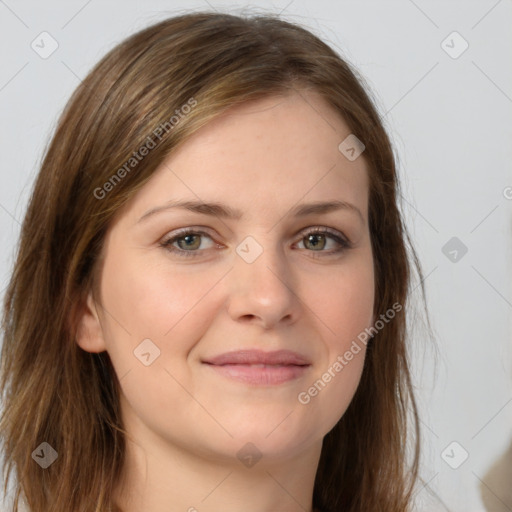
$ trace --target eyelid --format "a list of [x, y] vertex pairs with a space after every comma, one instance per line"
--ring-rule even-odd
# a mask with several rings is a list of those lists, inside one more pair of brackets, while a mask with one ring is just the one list
[[[350, 241], [342, 232], [335, 229], [324, 226], [319, 225], [315, 226], [311, 226], [304, 228], [297, 233], [295, 237], [302, 235], [308, 234], [312, 232], [326, 233], [342, 238], [345, 243], [350, 243]], [[167, 240], [178, 237], [181, 235], [193, 233], [194, 234], [203, 234], [208, 236], [213, 239], [215, 237], [209, 233], [210, 228], [203, 226], [189, 226], [182, 228], [173, 231], [171, 235], [164, 238]]]
[[335, 229], [324, 226], [310, 226], [312, 227], [305, 228], [299, 232], [296, 236], [309, 234], [312, 233], [325, 233], [334, 236], [335, 238], [339, 238], [345, 243], [350, 244], [349, 240], [342, 232]]

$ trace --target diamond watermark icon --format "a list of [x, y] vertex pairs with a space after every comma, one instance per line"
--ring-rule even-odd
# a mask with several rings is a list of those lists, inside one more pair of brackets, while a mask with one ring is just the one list
[[237, 457], [247, 468], [251, 468], [262, 458], [262, 454], [256, 446], [252, 443], [248, 442], [237, 452]]
[[364, 143], [353, 134], [349, 134], [339, 145], [338, 148], [341, 153], [350, 161], [354, 161], [362, 154], [365, 149]]
[[237, 246], [236, 250], [237, 254], [248, 263], [252, 263], [263, 253], [263, 248], [252, 236], [248, 236]]
[[149, 339], [144, 339], [133, 351], [134, 355], [146, 366], [150, 366], [161, 354], [160, 349]]
[[58, 453], [54, 450], [52, 446], [46, 442], [43, 442], [33, 451], [31, 455], [34, 461], [36, 462], [44, 469], [48, 468], [58, 457]]
[[441, 454], [441, 458], [453, 469], [457, 469], [469, 458], [469, 454], [459, 442], [453, 441], [443, 450]]
[[458, 263], [464, 256], [468, 252], [468, 248], [460, 239], [456, 237], [452, 237], [442, 248], [441, 250], [448, 259], [454, 263]]
[[460, 57], [468, 48], [469, 44], [466, 39], [464, 39], [462, 35], [456, 31], [452, 31], [441, 43], [441, 47], [452, 59], [456, 59]]
[[47, 59], [57, 50], [59, 46], [58, 42], [54, 39], [52, 35], [45, 31], [42, 31], [31, 43], [31, 48], [43, 59]]

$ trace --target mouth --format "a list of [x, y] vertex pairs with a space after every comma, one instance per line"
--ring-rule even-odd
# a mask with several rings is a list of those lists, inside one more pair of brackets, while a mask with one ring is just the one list
[[222, 376], [248, 384], [265, 386], [282, 384], [294, 380], [303, 376], [311, 365], [308, 359], [301, 355], [291, 351], [283, 350], [272, 352], [265, 352], [257, 350], [247, 350], [226, 353], [201, 362]]

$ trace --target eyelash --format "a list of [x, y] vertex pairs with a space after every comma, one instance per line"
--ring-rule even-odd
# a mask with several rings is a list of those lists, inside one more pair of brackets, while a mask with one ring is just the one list
[[[318, 252], [324, 254], [312, 254], [313, 258], [334, 256], [343, 252], [351, 248], [352, 246], [350, 242], [339, 235], [336, 231], [323, 227], [319, 227], [310, 229], [301, 233], [301, 237], [299, 241], [303, 241], [307, 236], [312, 234], [317, 235], [319, 234], [326, 235], [341, 246], [334, 250], [329, 251], [307, 251], [313, 253]], [[182, 257], [196, 257], [205, 250], [195, 250], [187, 251], [172, 246], [173, 243], [189, 235], [198, 235], [205, 236], [213, 240], [209, 234], [201, 230], [196, 230], [189, 228], [185, 228], [175, 233], [172, 237], [163, 240], [160, 244], [161, 246], [170, 252]]]

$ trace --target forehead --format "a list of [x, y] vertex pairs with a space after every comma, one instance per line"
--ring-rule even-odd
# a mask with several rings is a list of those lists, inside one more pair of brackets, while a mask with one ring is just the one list
[[136, 214], [143, 214], [141, 210], [174, 199], [204, 200], [208, 201], [222, 199], [234, 208], [245, 211], [249, 216], [260, 214], [277, 206], [292, 206], [298, 202], [325, 199], [339, 199], [355, 203], [366, 215], [368, 179], [364, 155], [351, 162], [340, 152], [339, 145], [351, 132], [343, 118], [317, 93], [301, 91], [284, 96], [273, 96], [245, 103], [229, 109], [198, 130], [162, 163], [150, 180], [135, 196], [133, 203]]

